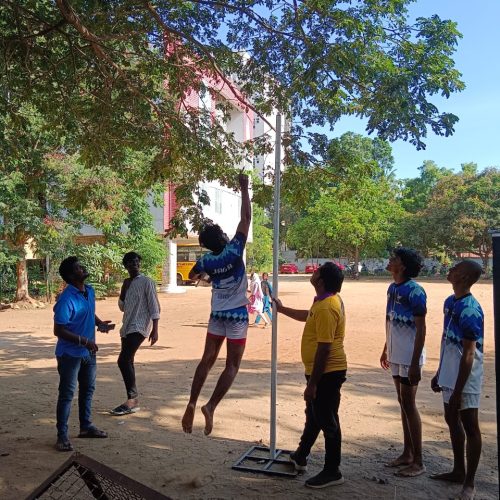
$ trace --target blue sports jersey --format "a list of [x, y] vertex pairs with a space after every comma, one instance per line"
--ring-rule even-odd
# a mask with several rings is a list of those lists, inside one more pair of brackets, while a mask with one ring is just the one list
[[202, 256], [193, 267], [193, 271], [198, 274], [205, 273], [210, 276], [212, 284], [212, 298], [211, 305], [212, 311], [227, 311], [231, 309], [239, 308], [248, 304], [247, 291], [248, 285], [244, 262], [242, 258], [246, 242], [246, 238], [242, 233], [238, 232], [231, 241], [227, 244], [222, 252], [216, 255], [210, 252]]
[[453, 294], [444, 301], [444, 324], [441, 349], [438, 383], [441, 387], [454, 389], [463, 352], [463, 340], [475, 340], [476, 346], [472, 369], [463, 390], [464, 393], [480, 394], [483, 374], [484, 315], [481, 307], [477, 300], [470, 293], [456, 300]]
[[[412, 360], [416, 333], [415, 317], [420, 316], [425, 316], [427, 311], [426, 306], [426, 295], [424, 289], [417, 283], [411, 279], [399, 284], [393, 283], [389, 286], [387, 296], [386, 320], [387, 326], [387, 350], [389, 362], [397, 364], [410, 365]], [[422, 354], [418, 363], [421, 365], [425, 362], [425, 350], [422, 350]]]
[[[85, 284], [86, 298], [84, 293], [69, 283], [59, 297], [53, 309], [54, 313], [54, 322], [60, 325], [64, 325], [66, 329], [73, 333], [84, 337], [95, 343], [95, 296], [93, 288]], [[89, 350], [85, 347], [63, 339], [59, 338], [56, 345], [55, 356], [61, 356], [65, 354], [76, 357], [85, 357], [89, 355]]]

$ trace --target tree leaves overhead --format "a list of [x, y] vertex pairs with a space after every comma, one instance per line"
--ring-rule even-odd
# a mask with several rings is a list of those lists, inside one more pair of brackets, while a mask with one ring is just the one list
[[[207, 137], [197, 124], [199, 109], [181, 108], [192, 89], [199, 90], [203, 79], [211, 81], [211, 92], [217, 97], [230, 76], [259, 113], [265, 114], [276, 108], [292, 113], [295, 122], [290, 134], [298, 139], [312, 125], [334, 125], [342, 115], [350, 114], [368, 118], [368, 130], [390, 140], [405, 138], [422, 149], [428, 128], [441, 135], [452, 134], [456, 116], [440, 112], [428, 99], [435, 94], [447, 96], [464, 87], [451, 57], [459, 36], [455, 23], [434, 17], [407, 24], [407, 1], [249, 1], [245, 0], [151, 1], [118, 0], [111, 2], [75, 0], [6, 0], [0, 12], [2, 83], [1, 111], [15, 114], [20, 102], [33, 101], [69, 148], [78, 149], [83, 161], [120, 168], [126, 149], [159, 148], [151, 175], [156, 178], [163, 176], [181, 182], [187, 169], [200, 179], [210, 174], [226, 179], [226, 170], [247, 154], [219, 130]], [[237, 92], [233, 104], [243, 97]]]

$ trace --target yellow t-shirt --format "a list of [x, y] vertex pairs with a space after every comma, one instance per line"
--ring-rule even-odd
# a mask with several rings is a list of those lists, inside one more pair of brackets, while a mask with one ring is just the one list
[[303, 332], [301, 346], [301, 353], [306, 375], [311, 375], [318, 344], [318, 342], [332, 344], [324, 373], [343, 370], [347, 370], [347, 362], [343, 344], [345, 333], [345, 313], [342, 300], [338, 294], [316, 301], [311, 308]]

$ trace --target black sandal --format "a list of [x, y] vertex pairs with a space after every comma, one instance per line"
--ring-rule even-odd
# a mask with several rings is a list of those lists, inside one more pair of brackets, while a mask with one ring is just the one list
[[69, 441], [66, 441], [58, 440], [55, 445], [56, 450], [62, 452], [67, 452], [75, 450]]
[[78, 434], [78, 438], [107, 438], [108, 436], [106, 432], [101, 430], [95, 427], [91, 427], [85, 431], [81, 431], [79, 435]]

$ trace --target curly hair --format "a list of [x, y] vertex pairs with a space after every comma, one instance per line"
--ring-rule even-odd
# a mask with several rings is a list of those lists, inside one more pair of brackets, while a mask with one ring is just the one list
[[410, 248], [401, 247], [395, 248], [392, 252], [394, 256], [399, 257], [401, 261], [405, 268], [404, 274], [406, 278], [412, 278], [417, 277], [421, 270], [423, 266], [423, 259], [421, 255], [415, 250]]
[[219, 225], [215, 224], [207, 224], [202, 229], [199, 234], [199, 241], [200, 245], [212, 251], [217, 251], [224, 247], [228, 240], [227, 236]]

